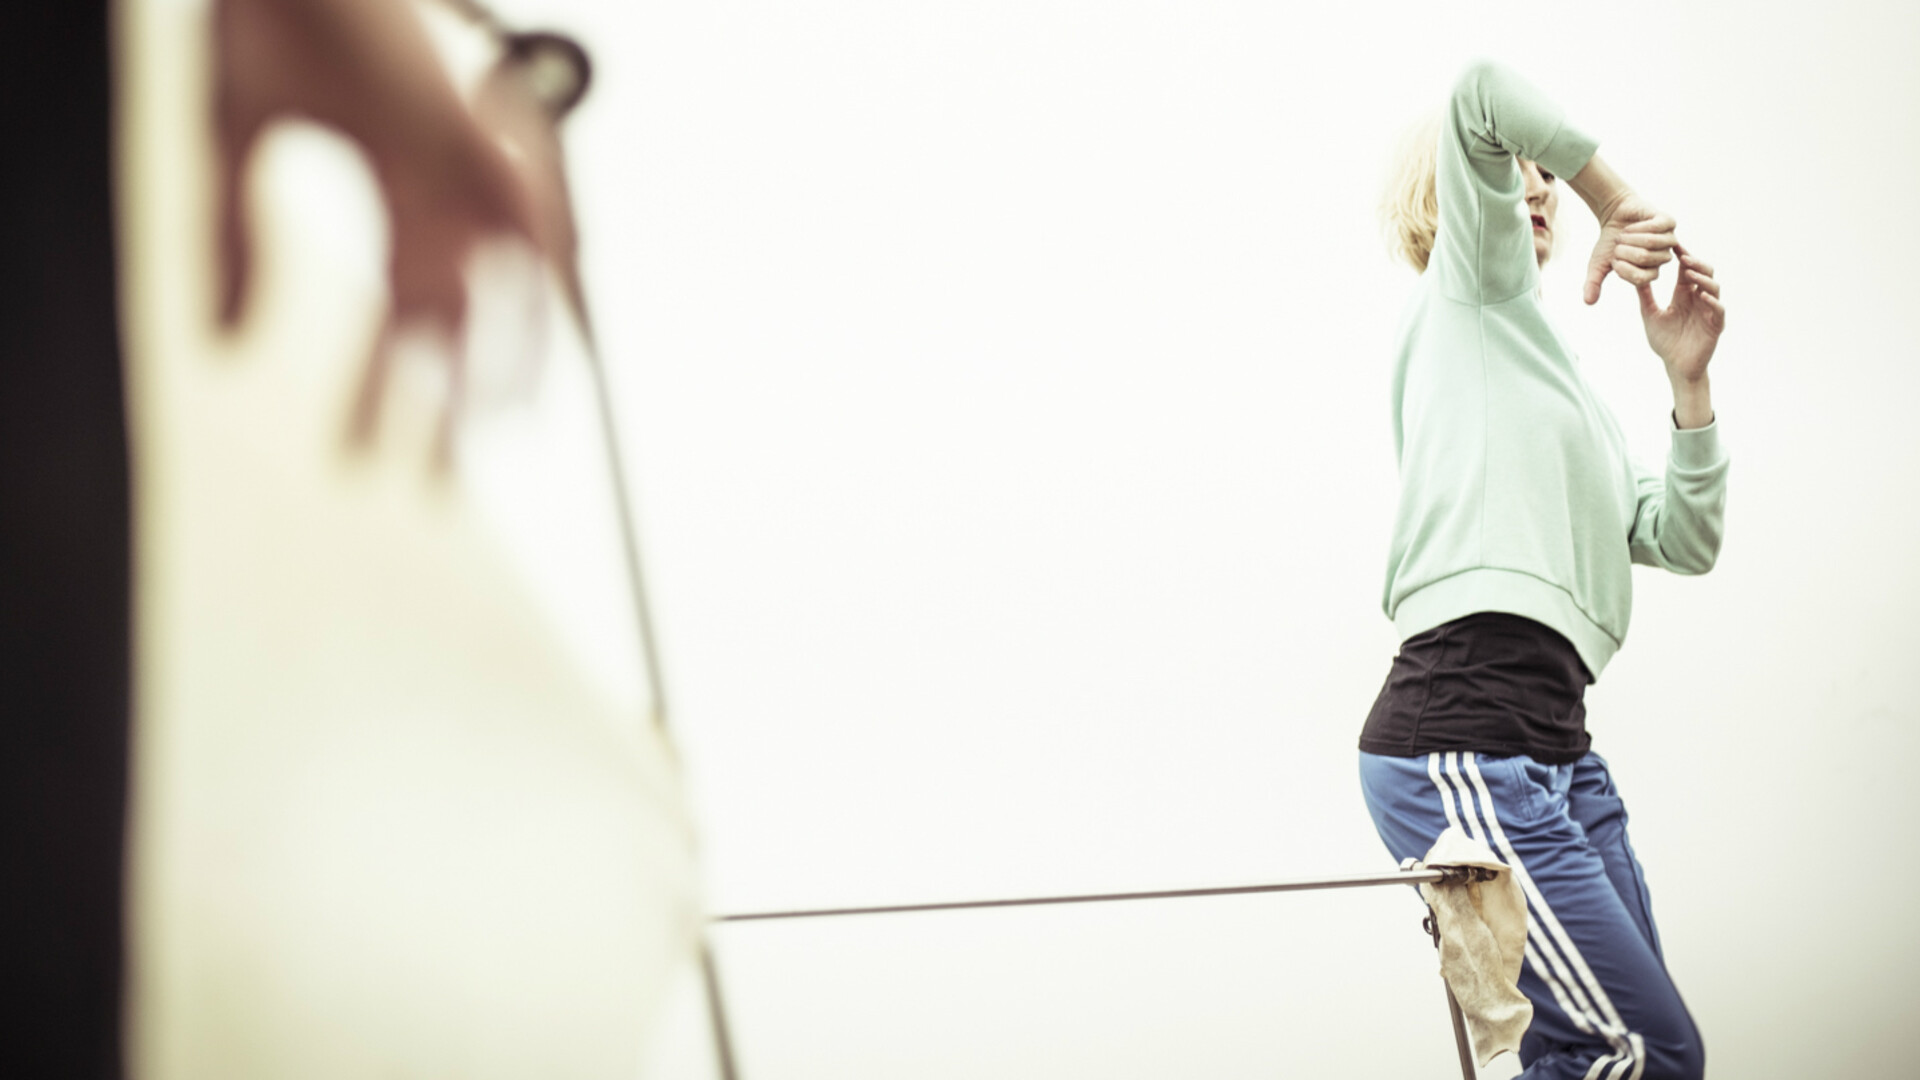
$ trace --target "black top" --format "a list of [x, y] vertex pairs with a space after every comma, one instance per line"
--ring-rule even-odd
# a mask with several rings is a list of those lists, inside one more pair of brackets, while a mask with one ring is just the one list
[[1547, 764], [1568, 764], [1581, 758], [1591, 745], [1584, 726], [1584, 689], [1594, 681], [1572, 644], [1558, 632], [1531, 619], [1505, 613], [1485, 612], [1465, 616], [1405, 640], [1363, 729], [1359, 749], [1385, 756], [1417, 756], [1436, 751], [1472, 751], [1495, 755], [1525, 755]]
[[0, 491], [0, 967], [10, 1003], [0, 1014], [0, 1077], [119, 1078], [130, 652], [130, 492], [118, 335], [110, 151], [109, 4], [104, 0], [8, 4], [0, 24], [11, 53], [0, 67], [0, 131], [5, 137], [6, 166], [0, 193]]

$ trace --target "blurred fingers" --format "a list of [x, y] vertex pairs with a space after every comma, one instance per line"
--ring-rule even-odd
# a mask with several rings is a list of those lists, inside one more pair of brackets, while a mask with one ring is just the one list
[[219, 4], [215, 13], [216, 46], [212, 111], [214, 151], [213, 178], [215, 209], [215, 298], [219, 325], [230, 330], [240, 321], [250, 283], [253, 253], [245, 178], [248, 158], [264, 123], [252, 101], [236, 84], [235, 64], [246, 59], [238, 52], [229, 14], [231, 4]]
[[434, 474], [443, 476], [450, 472], [454, 463], [456, 434], [466, 395], [467, 376], [470, 370], [470, 356], [466, 320], [464, 316], [450, 327], [449, 354], [450, 369], [446, 402], [441, 409], [431, 454], [431, 466]]
[[361, 378], [355, 393], [346, 434], [347, 445], [351, 448], [363, 448], [370, 444], [376, 427], [383, 390], [387, 382], [397, 330], [395, 314], [390, 310], [381, 327], [374, 337], [362, 366]]
[[412, 342], [407, 348], [417, 348], [422, 330], [437, 342], [447, 368], [447, 397], [441, 408], [433, 439], [432, 460], [435, 471], [443, 471], [451, 464], [456, 421], [464, 394], [467, 344], [465, 298], [463, 293], [451, 303], [424, 303], [417, 299], [391, 306], [363, 361], [344, 435], [348, 449], [368, 449], [379, 436], [403, 343]]
[[217, 312], [220, 326], [230, 330], [239, 322], [251, 276], [252, 246], [242, 187], [243, 157], [239, 152], [225, 152], [217, 166], [218, 172], [216, 259]]

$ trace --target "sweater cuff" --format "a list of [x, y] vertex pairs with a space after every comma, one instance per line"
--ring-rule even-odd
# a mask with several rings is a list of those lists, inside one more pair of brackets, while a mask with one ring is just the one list
[[1670, 460], [1674, 467], [1684, 472], [1698, 472], [1710, 470], [1724, 464], [1727, 457], [1719, 441], [1717, 416], [1707, 426], [1694, 429], [1675, 429], [1672, 433]]
[[1571, 124], [1563, 122], [1547, 146], [1536, 160], [1556, 175], [1569, 180], [1582, 170], [1597, 151], [1598, 142]]

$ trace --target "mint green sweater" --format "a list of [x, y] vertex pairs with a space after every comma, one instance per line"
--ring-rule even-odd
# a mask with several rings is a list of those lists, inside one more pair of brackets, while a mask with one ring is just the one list
[[1516, 154], [1562, 177], [1576, 176], [1596, 150], [1596, 142], [1564, 121], [1556, 107], [1503, 67], [1480, 62], [1456, 82], [1438, 148], [1439, 227], [1432, 255], [1403, 321], [1392, 385], [1394, 427], [1401, 485], [1383, 603], [1402, 640], [1466, 614], [1491, 611], [1522, 615], [1552, 627], [1571, 641], [1596, 679], [1624, 641], [1631, 617], [1633, 561], [1695, 575], [1711, 569], [1721, 543], [1727, 462], [1715, 426], [1674, 431], [1664, 476], [1635, 469], [1616, 420], [1582, 375], [1573, 351], [1548, 321], [1540, 303], [1531, 229]]

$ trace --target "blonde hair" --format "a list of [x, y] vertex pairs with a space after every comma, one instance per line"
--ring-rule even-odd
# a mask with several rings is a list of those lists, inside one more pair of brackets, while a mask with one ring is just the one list
[[1402, 134], [1396, 150], [1380, 206], [1382, 221], [1390, 246], [1396, 254], [1421, 273], [1426, 269], [1436, 236], [1439, 216], [1436, 185], [1437, 151], [1442, 125], [1442, 112], [1435, 110], [1410, 125]]

